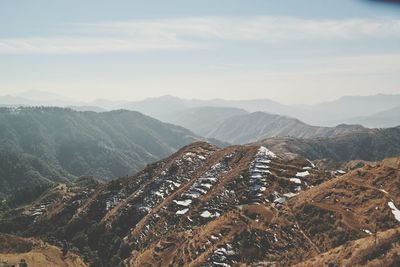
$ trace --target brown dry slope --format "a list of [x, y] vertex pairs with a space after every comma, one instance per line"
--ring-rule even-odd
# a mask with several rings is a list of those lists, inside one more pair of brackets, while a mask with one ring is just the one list
[[304, 262], [294, 265], [297, 267], [342, 266], [368, 266], [372, 267], [385, 266], [389, 266], [393, 267], [400, 266], [400, 228], [396, 228], [381, 232], [375, 235], [349, 242], [344, 245], [335, 248]]
[[79, 256], [70, 252], [65, 256], [63, 256], [61, 250], [54, 246], [49, 245], [41, 241], [30, 238], [29, 239], [8, 235], [0, 234], [0, 266], [18, 266], [21, 260], [24, 260], [28, 266], [41, 267], [47, 267], [51, 266], [58, 267], [85, 267], [87, 266]]
[[[263, 146], [233, 146], [221, 149], [206, 143], [196, 143], [185, 147], [167, 159], [151, 164], [135, 176], [121, 179], [105, 184], [100, 184], [87, 179], [80, 180], [78, 184], [54, 189], [30, 206], [11, 212], [6, 220], [0, 220], [0, 231], [8, 231], [49, 240], [59, 241], [65, 239], [90, 262], [100, 262], [105, 266], [117, 266], [122, 262], [129, 266], [230, 266], [243, 265], [266, 266], [288, 266], [309, 260], [346, 243], [371, 236], [377, 230], [381, 232], [400, 226], [395, 214], [400, 204], [400, 186], [399, 161], [394, 159], [356, 169], [340, 177], [317, 167], [306, 159], [276, 155]], [[391, 252], [379, 256], [387, 257]]]
[[[350, 241], [367, 236], [373, 236], [374, 233], [396, 228], [400, 223], [400, 212], [397, 207], [400, 207], [400, 159], [389, 159], [373, 166], [368, 165], [337, 178], [333, 179], [307, 191], [288, 202], [289, 206], [298, 220], [300, 226], [305, 232], [322, 251], [326, 251]], [[392, 236], [396, 245], [399, 241], [399, 234]], [[387, 260], [384, 252], [378, 256]], [[383, 238], [387, 234], [379, 233]], [[366, 243], [372, 239], [364, 239]], [[339, 260], [340, 265], [344, 264]]]
[[300, 261], [308, 255], [313, 257], [318, 251], [314, 245], [297, 226], [293, 217], [284, 205], [285, 201], [300, 192], [331, 178], [330, 173], [319, 170], [308, 161], [300, 158], [290, 160], [275, 155], [265, 148], [257, 146], [234, 146], [223, 149], [204, 143], [195, 143], [184, 148], [165, 160], [150, 165], [135, 176], [114, 181], [104, 185], [93, 183], [86, 185], [70, 186], [65, 190], [55, 189], [28, 208], [21, 209], [21, 215], [10, 214], [7, 220], [0, 221], [0, 231], [10, 231], [38, 237], [48, 240], [67, 240], [74, 247], [91, 260], [100, 259], [107, 267], [122, 260], [132, 266], [155, 265], [198, 265], [247, 263], [266, 260], [288, 263]]
[[288, 264], [308, 255], [314, 255], [318, 252], [296, 225], [293, 218], [283, 205], [286, 200], [310, 185], [322, 182], [327, 174], [314, 169], [309, 161], [298, 159], [288, 161], [274, 155], [264, 147], [254, 147], [235, 146], [216, 152], [206, 165], [205, 169], [192, 178], [191, 182], [167, 198], [158, 209], [153, 209], [133, 230], [125, 239], [134, 243], [134, 250], [127, 263], [131, 266], [152, 266], [160, 264], [164, 266], [228, 266], [239, 263], [250, 263], [256, 261], [273, 261]]

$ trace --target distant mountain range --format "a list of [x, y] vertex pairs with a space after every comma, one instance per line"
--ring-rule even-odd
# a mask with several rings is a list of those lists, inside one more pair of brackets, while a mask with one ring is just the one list
[[348, 123], [357, 123], [362, 125], [366, 127], [376, 128], [381, 127], [392, 127], [398, 125], [400, 125], [400, 106], [398, 106], [393, 108], [367, 116], [364, 116], [353, 118], [348, 119], [343, 122]]
[[244, 110], [251, 113], [260, 111], [272, 114], [282, 115], [296, 118], [312, 125], [327, 126], [333, 126], [344, 123], [361, 124], [366, 121], [362, 117], [374, 116], [377, 113], [382, 113], [379, 119], [375, 120], [374, 127], [392, 127], [400, 125], [400, 114], [393, 113], [392, 109], [398, 107], [400, 102], [400, 95], [380, 95], [370, 96], [348, 96], [329, 102], [313, 105], [284, 105], [268, 99], [234, 101], [215, 99], [217, 100], [188, 100], [170, 96], [166, 96], [155, 98], [149, 98], [142, 101], [137, 101], [125, 103], [122, 107], [127, 109], [136, 110], [148, 115], [164, 121], [179, 121], [175, 116], [180, 113], [192, 112], [192, 108], [206, 107], [235, 108]]
[[366, 127], [392, 127], [400, 125], [400, 113], [397, 112], [400, 104], [400, 95], [386, 95], [382, 94], [367, 96], [345, 96], [333, 101], [312, 105], [285, 105], [269, 99], [239, 100], [230, 100], [216, 99], [210, 100], [188, 99], [184, 99], [172, 96], [165, 96], [149, 98], [139, 101], [126, 101], [128, 100], [115, 101], [104, 99], [100, 99], [90, 102], [78, 101], [55, 94], [38, 91], [29, 91], [18, 95], [0, 96], [0, 106], [17, 106], [21, 105], [26, 106], [54, 106], [67, 107], [71, 106], [78, 110], [100, 111], [105, 110], [126, 109], [135, 110], [165, 122], [177, 122], [182, 121], [179, 114], [187, 112], [193, 112], [193, 108], [217, 107], [220, 108], [234, 108], [244, 110], [250, 113], [260, 111], [272, 114], [282, 115], [296, 118], [308, 124], [322, 126], [333, 126], [345, 123], [356, 124], [360, 124]]
[[[268, 144], [277, 147], [276, 140], [279, 140], [279, 147], [287, 147], [287, 151], [314, 159], [329, 158], [339, 161], [354, 159], [378, 160], [398, 153], [398, 128], [383, 130], [370, 129], [357, 125], [339, 125], [335, 127], [312, 126], [292, 117], [271, 114], [264, 112], [248, 112], [270, 106], [273, 110], [283, 112], [282, 105], [267, 100], [239, 101], [211, 100], [186, 100], [168, 96], [149, 99], [144, 101], [118, 104], [127, 108], [136, 109], [156, 117], [160, 120], [185, 127], [176, 126], [162, 122], [134, 111], [118, 110], [106, 112], [96, 106], [70, 106], [77, 110], [93, 110], [97, 112], [80, 112], [69, 109], [45, 107], [29, 108], [2, 108], [0, 114], [0, 176], [1, 193], [12, 192], [19, 188], [55, 182], [68, 181], [82, 175], [89, 175], [107, 179], [134, 173], [146, 164], [167, 156], [186, 144], [206, 138], [221, 146], [250, 143], [273, 137], [285, 137], [280, 139], [270, 139]], [[366, 117], [359, 117], [356, 121], [361, 119], [373, 125], [381, 123], [394, 124], [399, 116], [398, 106], [389, 110]], [[340, 105], [344, 111], [351, 103], [371, 103], [375, 97], [349, 97], [320, 108], [329, 111]], [[377, 95], [380, 104], [371, 105], [371, 110], [381, 109], [385, 100], [388, 107], [395, 104], [397, 96], [387, 96]], [[59, 99], [59, 96], [42, 93], [31, 92], [23, 96], [42, 101]], [[228, 107], [236, 105], [243, 108]], [[16, 98], [21, 102], [21, 95]], [[114, 102], [100, 101], [109, 104]], [[386, 118], [391, 118], [389, 123]]]
[[179, 125], [188, 129], [202, 136], [207, 136], [211, 137], [211, 133], [216, 129], [226, 120], [232, 117], [248, 114], [248, 112], [242, 109], [233, 108], [225, 107], [198, 107], [196, 108], [189, 108], [181, 110], [166, 112], [159, 116], [163, 121], [174, 124]]
[[341, 135], [347, 133], [360, 132], [369, 130], [358, 125], [339, 125], [335, 127], [326, 127], [312, 126], [302, 122], [300, 120], [284, 116], [269, 114], [262, 112], [255, 112], [242, 115], [234, 116], [221, 121], [218, 126], [209, 132], [206, 136], [214, 138], [235, 144], [243, 144], [257, 141], [268, 137], [287, 136], [302, 138], [306, 138], [327, 137]]
[[339, 135], [352, 132], [368, 131], [369, 130], [359, 125], [339, 125], [335, 127], [321, 127], [309, 125], [297, 119], [285, 116], [265, 113], [266, 112], [256, 112], [250, 113], [243, 109], [224, 107], [201, 107], [181, 109], [182, 108], [175, 104], [176, 110], [170, 109], [164, 106], [165, 111], [161, 114], [152, 113], [153, 116], [158, 116], [159, 119], [170, 123], [182, 126], [202, 136], [224, 141], [233, 144], [243, 144], [253, 142], [270, 137], [281, 137], [288, 136], [300, 138], [306, 138], [327, 137]]
[[[164, 121], [182, 126], [200, 135], [214, 138], [231, 143], [247, 143], [256, 141], [264, 138], [278, 136], [288, 136], [302, 138], [327, 137], [357, 131], [369, 132], [363, 127], [394, 127], [400, 125], [400, 114], [398, 105], [400, 101], [400, 95], [377, 95], [364, 97], [344, 97], [336, 101], [310, 106], [284, 106], [269, 100], [232, 101], [218, 100], [205, 101], [199, 100], [185, 100], [169, 96], [148, 99], [140, 102], [133, 102], [123, 107], [130, 109], [135, 109]], [[306, 124], [310, 122], [316, 125], [339, 125], [336, 127], [319, 127]], [[258, 110], [266, 110], [275, 114], [256, 111]], [[360, 114], [372, 114], [361, 117], [354, 117]], [[304, 118], [304, 123], [297, 118]], [[380, 110], [385, 110], [378, 113], [373, 113]]]
[[5, 106], [60, 106], [58, 107], [75, 106], [73, 105], [80, 106], [85, 105], [85, 102], [81, 101], [77, 101], [73, 99], [53, 93], [41, 91], [27, 91], [22, 93], [13, 95], [6, 95], [0, 96], [0, 105]]
[[400, 156], [400, 127], [394, 128], [380, 129], [372, 129], [324, 138], [305, 139], [297, 138], [268, 138], [257, 143], [257, 144], [266, 146], [276, 153], [285, 154], [290, 153], [306, 157], [312, 160], [327, 159], [336, 162], [343, 162], [358, 159], [356, 160], [377, 161], [387, 158]]
[[109, 179], [135, 173], [148, 163], [158, 160], [169, 155], [178, 149], [201, 138], [189, 131], [181, 127], [161, 122], [137, 112], [120, 110], [102, 113], [88, 112], [78, 112], [70, 109], [56, 108], [0, 108], [0, 194], [10, 192], [22, 187], [28, 187], [56, 181], [69, 181], [75, 177], [86, 175], [93, 176], [104, 179]]
[[[92, 112], [81, 112], [60, 108], [1, 108], [0, 115], [0, 193], [4, 194], [13, 192], [18, 189], [56, 182], [69, 182], [78, 176], [94, 176], [105, 180], [134, 173], [147, 164], [169, 155], [181, 147], [194, 141], [205, 139], [184, 128], [164, 123], [137, 112], [123, 110], [100, 113]], [[276, 152], [295, 154], [312, 159], [328, 159], [338, 163], [354, 159], [371, 160], [381, 160], [387, 157], [400, 155], [400, 127], [383, 129], [369, 129], [354, 125], [342, 125], [335, 127], [321, 127], [311, 126], [292, 118], [260, 112], [248, 113], [240, 109], [214, 108], [194, 108], [189, 112], [179, 114], [180, 123], [200, 132], [220, 146], [227, 146], [221, 140], [233, 143], [249, 143], [259, 141]], [[239, 115], [230, 117], [234, 113]]]

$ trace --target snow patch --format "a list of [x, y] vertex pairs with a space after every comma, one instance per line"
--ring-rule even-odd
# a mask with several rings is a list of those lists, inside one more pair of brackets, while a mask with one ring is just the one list
[[262, 146], [258, 149], [258, 151], [257, 155], [261, 156], [263, 155], [273, 158], [277, 157], [276, 156], [273, 152], [267, 149], [266, 147]]
[[305, 177], [309, 175], [310, 175], [309, 171], [305, 171], [303, 172], [297, 172], [296, 177]]
[[190, 191], [192, 192], [188, 192], [184, 194], [184, 196], [189, 197], [193, 199], [194, 199], [198, 198], [201, 194], [198, 192], [194, 192]]
[[219, 163], [217, 163], [210, 168], [213, 170], [217, 170], [215, 169], [221, 168], [222, 165], [219, 161]]
[[207, 188], [208, 188], [208, 189], [212, 187], [212, 184], [206, 183], [200, 185]]
[[158, 191], [156, 191], [155, 194], [156, 195], [162, 198], [164, 198], [164, 194]]
[[363, 229], [361, 230], [370, 235], [372, 235], [372, 232], [370, 230], [366, 229]]
[[184, 206], [189, 206], [192, 202], [192, 200], [190, 199], [186, 199], [188, 200], [183, 200], [181, 201], [177, 200], [173, 200], [177, 205]]
[[179, 187], [182, 185], [179, 183], [175, 182], [171, 180], [166, 180], [166, 182], [167, 182], [174, 185], [175, 187]]
[[286, 199], [284, 197], [280, 197], [276, 199], [273, 201], [276, 203], [282, 204], [285, 203]]
[[277, 236], [278, 235], [274, 234], [274, 241], [277, 242], [278, 242]]
[[215, 266], [230, 267], [232, 266], [230, 265], [225, 263], [219, 262], [214, 261], [213, 264]]
[[290, 192], [290, 193], [283, 194], [284, 197], [291, 198], [297, 195], [298, 195], [298, 193], [294, 193]]
[[388, 202], [388, 206], [392, 209], [392, 213], [394, 214], [396, 220], [400, 222], [400, 210], [398, 209], [397, 208], [394, 204], [393, 202]]
[[312, 161], [308, 160], [307, 160], [311, 165], [312, 168], [315, 168], [316, 167], [314, 163]]
[[206, 210], [207, 211], [203, 211], [200, 216], [204, 218], [209, 218], [218, 217], [221, 215], [217, 212], [213, 213], [210, 213], [210, 212]]
[[299, 184], [301, 184], [301, 180], [298, 178], [290, 178], [289, 180], [294, 183]]
[[181, 215], [182, 215], [188, 212], [190, 210], [187, 208], [185, 209], [179, 210], [175, 213]]

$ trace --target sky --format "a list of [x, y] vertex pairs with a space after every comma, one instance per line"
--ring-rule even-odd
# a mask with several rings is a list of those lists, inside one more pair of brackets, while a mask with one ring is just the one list
[[309, 104], [336, 99], [344, 95], [400, 94], [400, 6], [364, 0], [251, 0], [201, 0], [196, 1], [180, 0], [139, 1], [131, 0], [64, 0], [0, 0], [0, 95], [12, 95], [31, 90], [47, 91], [85, 101], [101, 98], [113, 100], [137, 100], [169, 94], [185, 98], [196, 98], [253, 99], [268, 98], [287, 104]]

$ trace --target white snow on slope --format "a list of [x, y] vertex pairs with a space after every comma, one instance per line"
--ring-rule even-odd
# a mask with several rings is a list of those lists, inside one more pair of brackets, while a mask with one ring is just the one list
[[299, 184], [301, 184], [301, 180], [298, 178], [290, 178], [289, 180], [294, 183]]
[[192, 200], [191, 199], [188, 199], [180, 201], [178, 200], [173, 200], [177, 205], [184, 206], [189, 206], [192, 202]]
[[314, 163], [312, 161], [308, 160], [307, 160], [311, 165], [312, 168], [315, 168], [316, 167]]
[[190, 210], [187, 208], [186, 209], [180, 210], [177, 211], [176, 214], [182, 215], [186, 213], [186, 212]]
[[265, 147], [264, 146], [260, 146], [259, 150], [258, 151], [257, 155], [263, 155], [273, 158], [277, 157], [276, 156], [273, 152], [269, 150]]
[[209, 218], [218, 217], [221, 215], [217, 212], [213, 213], [215, 214], [208, 212], [210, 211], [205, 210], [207, 211], [203, 211], [200, 216], [204, 218]]
[[311, 174], [307, 171], [303, 171], [305, 172], [298, 172], [296, 175], [296, 177], [305, 177]]
[[361, 230], [370, 235], [372, 235], [372, 232], [370, 230], [366, 229], [363, 229]]
[[298, 195], [298, 193], [294, 193], [290, 192], [282, 195], [287, 198], [291, 198], [297, 195]]
[[388, 202], [388, 206], [392, 209], [392, 213], [394, 214], [396, 220], [400, 222], [400, 210], [398, 209], [397, 208], [394, 204], [393, 202]]

